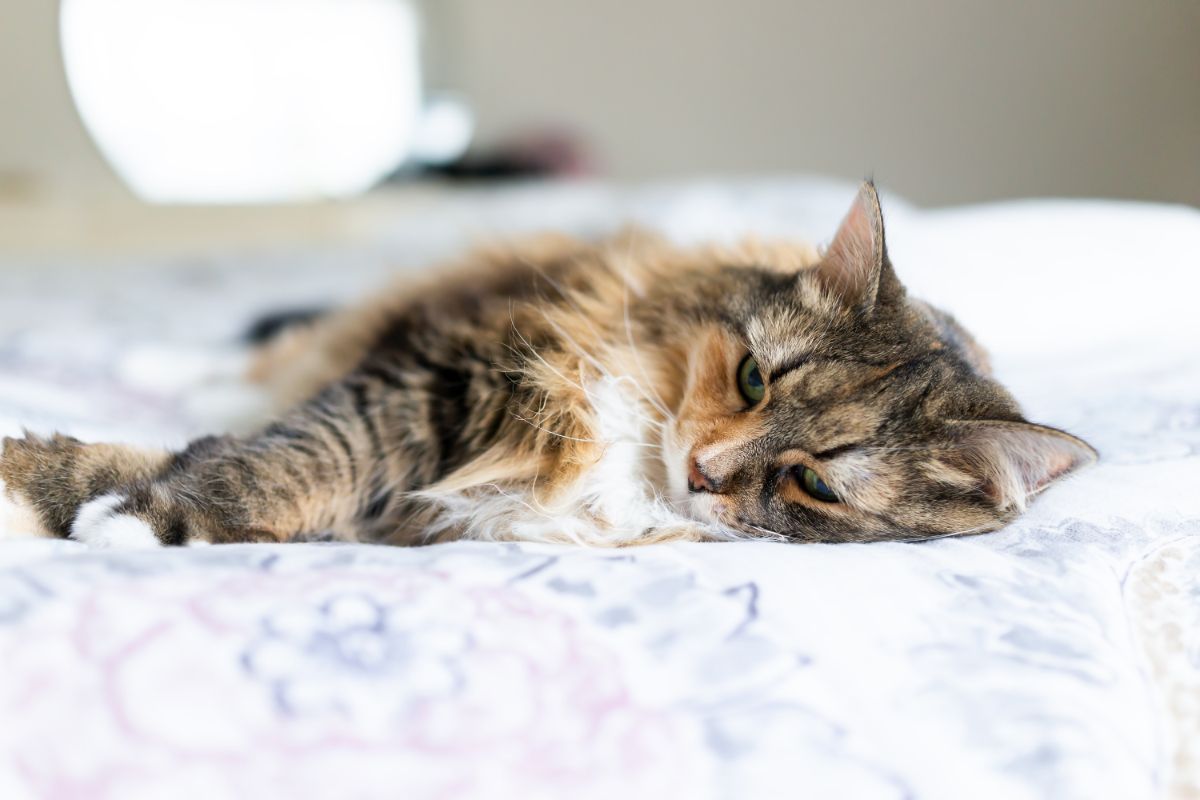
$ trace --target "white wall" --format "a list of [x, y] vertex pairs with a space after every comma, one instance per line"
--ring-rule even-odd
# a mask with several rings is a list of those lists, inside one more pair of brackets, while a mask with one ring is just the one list
[[[485, 141], [539, 120], [567, 125], [585, 133], [611, 175], [634, 179], [709, 172], [819, 171], [854, 178], [872, 171], [882, 183], [922, 203], [942, 203], [1027, 195], [1104, 195], [1200, 203], [1200, 3], [1195, 0], [830, 0], [423, 0], [443, 49], [433, 58], [439, 80], [463, 87], [475, 105]], [[0, 196], [49, 177], [71, 189], [113, 183], [72, 112], [58, 56], [56, 6], [53, 0], [0, 0]]]
[[1097, 195], [1200, 202], [1200, 3], [1190, 0], [830, 0], [429, 0], [442, 38], [458, 45], [441, 65], [473, 98], [485, 138], [501, 135], [534, 119], [564, 123], [590, 136], [605, 165], [619, 177], [638, 178], [711, 171], [813, 170], [854, 178], [872, 171], [880, 181], [922, 203], [942, 203], [1021, 195]]
[[52, 0], [0, 0], [0, 200], [23, 200], [49, 194], [71, 196], [121, 190], [115, 177], [106, 167], [78, 119], [68, 90], [59, 51], [57, 3]]

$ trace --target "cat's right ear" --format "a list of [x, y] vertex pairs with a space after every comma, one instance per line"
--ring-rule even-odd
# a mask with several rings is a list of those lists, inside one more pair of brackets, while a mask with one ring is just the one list
[[819, 285], [845, 308], [869, 315], [879, 303], [900, 296], [903, 290], [893, 271], [887, 256], [882, 212], [878, 193], [873, 183], [869, 181], [863, 183], [851, 207], [843, 219], [833, 239], [812, 272]]

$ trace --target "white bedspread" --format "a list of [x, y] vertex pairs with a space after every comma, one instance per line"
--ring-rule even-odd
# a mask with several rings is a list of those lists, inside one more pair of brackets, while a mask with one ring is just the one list
[[[0, 543], [0, 798], [365, 798], [1147, 798], [1200, 796], [1200, 225], [1194, 209], [1096, 202], [1027, 202], [949, 211], [918, 211], [885, 197], [892, 260], [915, 293], [951, 308], [986, 343], [1032, 419], [1071, 429], [1100, 448], [1102, 464], [1042, 497], [1022, 521], [995, 535], [917, 544], [810, 546], [731, 544], [660, 546], [619, 551], [463, 543], [415, 549], [323, 545], [233, 546], [119, 554], [88, 552], [68, 541], [23, 540]], [[323, 252], [235, 254], [161, 263], [0, 265], [0, 433], [57, 428], [83, 437], [177, 444], [204, 429], [214, 392], [194, 385], [236, 331], [261, 309], [348, 298], [367, 290], [396, 265], [451, 253], [471, 233], [551, 227], [593, 232], [636, 218], [685, 239], [757, 232], [825, 237], [852, 196], [853, 187], [804, 180], [753, 184], [701, 184], [627, 192], [598, 187], [533, 188], [447, 199], [378, 240]]]

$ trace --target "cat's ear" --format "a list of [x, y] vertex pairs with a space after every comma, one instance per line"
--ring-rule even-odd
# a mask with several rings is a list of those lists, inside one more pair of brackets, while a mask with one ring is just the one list
[[1082, 440], [1058, 429], [1024, 422], [994, 421], [963, 421], [951, 423], [956, 436], [955, 448], [949, 458], [955, 467], [974, 478], [978, 487], [1002, 509], [1023, 509], [1027, 500], [1056, 481], [1096, 461], [1098, 454], [1092, 447]]
[[813, 273], [819, 284], [845, 307], [868, 314], [881, 302], [900, 295], [903, 291], [895, 276], [887, 256], [882, 212], [877, 191], [873, 183], [869, 181], [863, 183], [854, 201]]

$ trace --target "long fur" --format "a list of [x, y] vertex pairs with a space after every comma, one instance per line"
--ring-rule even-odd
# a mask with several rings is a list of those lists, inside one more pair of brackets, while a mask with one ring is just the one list
[[[9, 499], [27, 508], [54, 534], [107, 543], [145, 543], [147, 531], [162, 544], [290, 540], [318, 533], [346, 540], [412, 544], [460, 538], [620, 546], [672, 539], [856, 541], [937, 536], [994, 529], [1024, 509], [1027, 498], [1095, 457], [1089, 446], [1067, 434], [1024, 421], [1012, 397], [990, 376], [985, 353], [950, 316], [908, 297], [887, 258], [878, 196], [866, 185], [825, 253], [807, 245], [748, 241], [737, 247], [680, 248], [633, 229], [599, 244], [554, 235], [475, 253], [456, 267], [394, 286], [364, 303], [284, 331], [261, 347], [247, 376], [275, 410], [274, 417], [248, 434], [201, 438], [179, 453], [147, 453], [115, 445], [88, 445], [66, 437], [6, 439], [0, 469]], [[765, 396], [751, 403], [739, 386], [739, 367], [752, 358], [762, 374]], [[834, 493], [833, 501], [809, 494], [801, 478], [815, 472]]]

